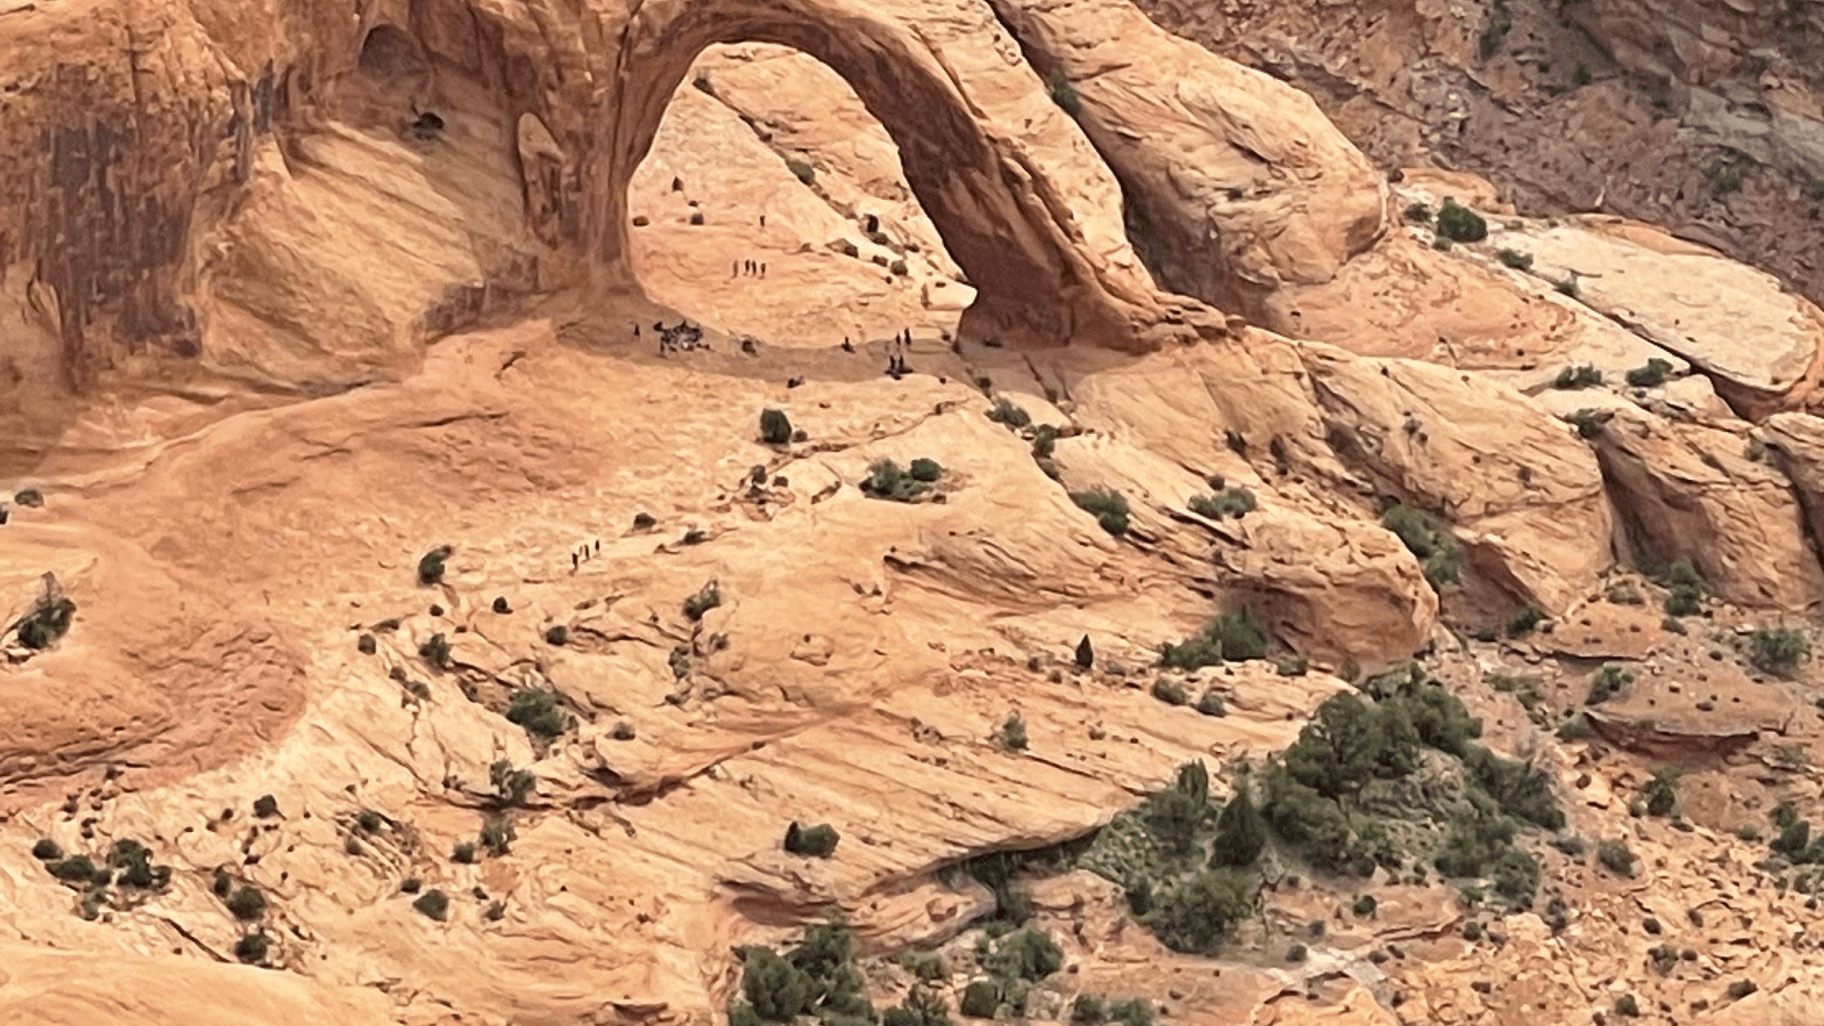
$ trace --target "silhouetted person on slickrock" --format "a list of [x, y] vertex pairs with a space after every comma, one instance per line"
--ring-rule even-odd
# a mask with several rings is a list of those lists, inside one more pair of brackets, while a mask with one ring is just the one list
[[848, 336], [845, 336], [841, 345], [841, 348], [848, 353], [854, 353], [855, 349]]
[[1094, 661], [1094, 652], [1089, 637], [1085, 633], [1075, 650], [1075, 661], [1078, 668], [1082, 670], [1088, 670], [1092, 668]]

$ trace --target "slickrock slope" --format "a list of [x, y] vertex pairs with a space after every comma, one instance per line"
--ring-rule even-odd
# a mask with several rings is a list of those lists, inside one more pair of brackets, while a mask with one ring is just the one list
[[[928, 992], [957, 1020], [1023, 907], [1059, 954], [1001, 1014], [1048, 1023], [1092, 1019], [1077, 1000], [1135, 998], [1165, 1023], [1593, 1022], [1626, 995], [1651, 1015], [1802, 1022], [1822, 963], [1804, 937], [1817, 858], [1767, 818], [1818, 812], [1815, 626], [1802, 619], [1824, 591], [1815, 545], [1819, 311], [1768, 276], [1630, 221], [1521, 218], [1485, 180], [1413, 169], [1393, 182], [1300, 92], [1167, 34], [1118, 1], [481, 4], [71, 3], [0, 4], [0, 651], [0, 1010], [13, 1023], [714, 1024], [743, 1013], [745, 944], [791, 947], [817, 922], [847, 922], [864, 988], [880, 1009]], [[1262, 885], [1216, 955], [1170, 951], [1142, 907], [1155, 899], [1072, 862], [1090, 845], [1162, 827], [1147, 796], [1202, 779], [1216, 802], [1252, 785], [1334, 696], [1387, 695], [1414, 661], [1482, 721], [1480, 742], [1544, 785], [1569, 821], [1517, 836], [1541, 870], [1536, 902], [1496, 903], [1418, 846], [1329, 873], [1279, 841], [1246, 871]], [[1471, 787], [1436, 748], [1393, 803], [1438, 813]], [[1488, 238], [1440, 244], [1433, 216], [1450, 195], [1488, 218]], [[785, 850], [789, 824], [840, 832], [829, 859]], [[1641, 798], [1667, 766], [1684, 770], [1670, 810]], [[1622, 840], [1640, 860], [1624, 877], [1597, 853]]]

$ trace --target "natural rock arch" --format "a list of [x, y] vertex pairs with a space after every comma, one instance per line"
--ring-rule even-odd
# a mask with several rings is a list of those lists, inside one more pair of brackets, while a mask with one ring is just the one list
[[991, 337], [1032, 345], [1084, 343], [1129, 350], [1151, 348], [1167, 335], [1193, 336], [1198, 328], [1165, 323], [1181, 320], [1181, 311], [1163, 309], [1152, 284], [1090, 261], [1057, 188], [1014, 144], [993, 134], [939, 57], [901, 24], [850, 8], [832, 9], [817, 0], [793, 0], [772, 4], [746, 0], [734, 5], [649, 5], [641, 7], [625, 31], [613, 129], [580, 164], [585, 240], [591, 262], [616, 284], [631, 285], [626, 191], [634, 172], [650, 150], [666, 108], [697, 57], [711, 45], [761, 42], [789, 47], [824, 63], [845, 80], [897, 144], [908, 183], [979, 295], [961, 322], [964, 337]]

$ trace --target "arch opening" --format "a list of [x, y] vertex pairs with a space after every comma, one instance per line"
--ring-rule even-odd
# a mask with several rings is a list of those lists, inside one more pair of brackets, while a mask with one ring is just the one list
[[909, 329], [918, 339], [951, 339], [977, 293], [945, 247], [942, 235], [908, 182], [895, 141], [841, 75], [800, 50], [774, 44], [715, 44], [701, 52], [668, 102], [654, 141], [628, 182], [629, 254], [636, 279], [651, 299], [733, 335], [751, 334], [777, 345], [819, 347], [886, 339]]

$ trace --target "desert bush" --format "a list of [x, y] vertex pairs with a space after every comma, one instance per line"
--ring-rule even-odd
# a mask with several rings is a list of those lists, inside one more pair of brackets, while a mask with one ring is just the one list
[[78, 854], [62, 860], [50, 862], [45, 867], [55, 878], [69, 882], [86, 882], [91, 880], [97, 875], [97, 868], [87, 856]]
[[264, 962], [269, 950], [268, 938], [260, 931], [243, 935], [237, 942], [233, 950], [236, 957], [240, 962], [247, 964], [258, 964]]
[[536, 785], [536, 776], [528, 770], [517, 769], [507, 760], [502, 759], [490, 764], [490, 782], [500, 800], [510, 805], [523, 805], [525, 799]]
[[451, 645], [443, 633], [434, 633], [419, 646], [419, 655], [431, 666], [438, 669], [448, 668], [451, 654]]
[[1537, 606], [1529, 605], [1518, 610], [1510, 616], [1506, 624], [1506, 633], [1511, 638], [1521, 637], [1531, 633], [1543, 619], [1543, 613]]
[[1624, 994], [1614, 1002], [1613, 1009], [1617, 1015], [1628, 1017], [1637, 1017], [1640, 1013], [1637, 997], [1632, 994]]
[[1551, 792], [1549, 777], [1539, 770], [1524, 763], [1499, 757], [1482, 746], [1470, 745], [1463, 758], [1464, 769], [1468, 777], [1488, 795], [1506, 813], [1549, 830], [1560, 830], [1566, 819]]
[[1005, 751], [1019, 751], [1027, 748], [1028, 740], [1026, 726], [1018, 713], [1013, 713], [1003, 722], [996, 735], [997, 742]]
[[1041, 980], [1059, 971], [1062, 967], [1063, 957], [1061, 950], [1047, 932], [1031, 927], [1000, 938], [984, 963], [984, 968], [995, 976], [1004, 979]]
[[1341, 693], [1320, 705], [1316, 716], [1282, 757], [1283, 767], [1294, 779], [1330, 799], [1355, 794], [1373, 777], [1402, 777], [1417, 767], [1419, 739], [1416, 729], [1397, 705], [1369, 707], [1353, 694]]
[[1140, 998], [1132, 998], [1113, 1004], [1109, 1008], [1109, 1019], [1123, 1026], [1153, 1026], [1155, 1020], [1152, 1003]]
[[1201, 714], [1220, 718], [1226, 716], [1226, 705], [1220, 693], [1212, 688], [1206, 690], [1199, 699], [1196, 705], [1196, 710]]
[[823, 824], [801, 827], [796, 820], [789, 824], [783, 843], [784, 849], [789, 853], [814, 857], [827, 858], [831, 856], [839, 843], [840, 835], [832, 825]]
[[883, 459], [871, 465], [870, 474], [861, 484], [862, 491], [872, 497], [891, 501], [911, 502], [930, 490], [930, 485], [909, 475], [893, 460]]
[[536, 739], [547, 743], [560, 736], [573, 725], [573, 721], [559, 709], [556, 693], [544, 689], [528, 688], [515, 692], [511, 697], [505, 717], [508, 721], [520, 726]]
[[791, 442], [794, 431], [792, 424], [784, 411], [776, 409], [765, 409], [759, 417], [759, 428], [761, 441], [770, 445], [784, 445]]
[[516, 832], [510, 821], [502, 817], [490, 817], [485, 820], [479, 835], [479, 842], [492, 856], [499, 857], [508, 853], [512, 841], [516, 839]]
[[1497, 251], [1497, 259], [1505, 266], [1512, 269], [1524, 271], [1530, 270], [1533, 265], [1534, 259], [1530, 254], [1522, 254], [1510, 248], [1503, 248]]
[[1161, 677], [1156, 680], [1152, 686], [1151, 693], [1154, 698], [1173, 706], [1182, 706], [1188, 704], [1188, 697], [1183, 687], [1167, 678]]
[[1078, 507], [1095, 516], [1100, 526], [1111, 535], [1119, 536], [1125, 534], [1128, 529], [1129, 505], [1121, 493], [1104, 489], [1084, 492], [1070, 493], [1070, 498]]
[[1487, 237], [1487, 228], [1485, 220], [1474, 212], [1456, 203], [1455, 199], [1446, 197], [1436, 217], [1436, 228], [1439, 235], [1460, 243], [1480, 242]]
[[1432, 212], [1428, 206], [1422, 202], [1413, 202], [1404, 209], [1404, 216], [1407, 221], [1419, 224], [1429, 224], [1432, 220]]
[[1540, 876], [1540, 868], [1536, 859], [1527, 852], [1517, 847], [1508, 847], [1495, 861], [1491, 874], [1496, 892], [1521, 907], [1531, 906], [1536, 894]]
[[1234, 793], [1217, 817], [1216, 832], [1212, 847], [1211, 866], [1245, 867], [1253, 864], [1258, 858], [1266, 843], [1266, 822], [1250, 796], [1247, 779], [1243, 777]]
[[1779, 627], [1756, 629], [1751, 636], [1751, 660], [1755, 666], [1769, 672], [1788, 673], [1809, 656], [1809, 642], [1803, 634], [1790, 628]]
[[1633, 675], [1622, 667], [1609, 663], [1598, 669], [1592, 677], [1590, 690], [1585, 700], [1585, 705], [1595, 705], [1600, 704], [1622, 693], [1633, 681]]
[[704, 585], [702, 589], [683, 603], [683, 612], [690, 621], [699, 621], [709, 611], [719, 607], [722, 602], [718, 586], [714, 581]]
[[1396, 502], [1383, 511], [1381, 518], [1382, 525], [1396, 535], [1422, 565], [1427, 580], [1435, 590], [1460, 581], [1462, 564], [1461, 550], [1450, 532], [1424, 511]]
[[882, 1014], [881, 1026], [951, 1026], [947, 1008], [942, 998], [922, 987], [914, 986], [902, 1005], [886, 1009]]
[[1439, 872], [1447, 877], [1480, 877], [1485, 875], [1500, 856], [1511, 847], [1515, 831], [1514, 824], [1491, 802], [1472, 802], [1471, 806], [1452, 816], [1451, 827], [1433, 863]]
[[1103, 999], [1097, 995], [1081, 994], [1075, 998], [1071, 1008], [1070, 1021], [1081, 1026], [1099, 1026], [1107, 1020], [1107, 1008]]
[[45, 862], [60, 860], [64, 857], [63, 851], [57, 843], [48, 838], [41, 838], [34, 845], [31, 851], [33, 857]]
[[1574, 299], [1580, 296], [1580, 287], [1574, 273], [1572, 275], [1554, 282], [1554, 290], [1561, 294]]
[[1605, 840], [1599, 843], [1597, 851], [1598, 861], [1607, 869], [1619, 876], [1631, 878], [1634, 874], [1634, 868], [1636, 857], [1623, 840]]
[[452, 854], [452, 861], [461, 864], [473, 864], [476, 860], [476, 845], [471, 842], [462, 842], [455, 845]]
[[1257, 500], [1251, 491], [1243, 487], [1227, 488], [1208, 497], [1202, 496], [1193, 497], [1188, 504], [1191, 511], [1206, 518], [1218, 520], [1228, 516], [1239, 519], [1257, 508]]
[[552, 625], [545, 633], [544, 639], [549, 645], [561, 647], [567, 644], [569, 636], [567, 625]]
[[1001, 988], [996, 982], [987, 980], [977, 980], [968, 984], [959, 1003], [959, 1011], [965, 1016], [973, 1018], [993, 1018], [1001, 1002]]
[[1076, 90], [1062, 69], [1057, 69], [1048, 77], [1047, 86], [1049, 95], [1058, 106], [1073, 118], [1081, 114], [1081, 100]]
[[1646, 388], [1659, 387], [1667, 381], [1673, 365], [1668, 361], [1655, 357], [1650, 359], [1641, 367], [1630, 369], [1625, 376], [1628, 386]]
[[447, 560], [453, 550], [448, 546], [441, 546], [424, 554], [418, 563], [417, 574], [419, 582], [424, 585], [440, 584], [445, 573]]
[[242, 885], [231, 893], [226, 900], [227, 909], [238, 919], [244, 921], [256, 921], [264, 916], [267, 904], [262, 892], [252, 885]]
[[1593, 439], [1601, 435], [1606, 429], [1606, 417], [1594, 409], [1578, 409], [1562, 418], [1576, 428], [1579, 437], [1585, 439]]
[[927, 483], [932, 483], [937, 481], [943, 473], [943, 467], [935, 460], [921, 457], [911, 461], [908, 468], [908, 474], [916, 481]]
[[1375, 917], [1378, 909], [1378, 900], [1372, 895], [1362, 895], [1357, 898], [1352, 907], [1352, 911], [1355, 916], [1363, 918], [1370, 918]]
[[1268, 648], [1268, 636], [1249, 608], [1245, 608], [1213, 618], [1200, 633], [1179, 644], [1168, 643], [1161, 647], [1161, 661], [1166, 666], [1187, 671], [1227, 661], [1243, 661], [1265, 658]]
[[1149, 837], [1171, 854], [1181, 857], [1190, 854], [1195, 844], [1197, 831], [1207, 810], [1207, 804], [1178, 788], [1171, 788], [1151, 796], [1140, 807], [1139, 811]]
[[1025, 428], [1032, 423], [1030, 415], [1021, 407], [1005, 398], [997, 398], [987, 415], [990, 420], [1015, 430]]
[[1556, 730], [1556, 736], [1563, 741], [1572, 741], [1590, 737], [1593, 731], [1583, 713], [1575, 713], [1562, 721]]
[[1561, 390], [1575, 390], [1591, 387], [1600, 386], [1603, 382], [1603, 373], [1592, 365], [1585, 364], [1564, 368], [1554, 380], [1554, 388]]
[[793, 158], [786, 161], [788, 170], [806, 186], [812, 185], [816, 178], [816, 172], [813, 166], [804, 160]]
[[1666, 816], [1672, 814], [1678, 803], [1678, 782], [1681, 774], [1676, 767], [1661, 767], [1646, 783], [1642, 789], [1642, 796], [1645, 800], [1647, 814], [1654, 816]]
[[1147, 917], [1147, 923], [1162, 943], [1176, 951], [1194, 954], [1214, 954], [1234, 923], [1250, 914], [1257, 885], [1248, 877], [1234, 869], [1214, 869], [1203, 871], [1155, 898], [1153, 909]]
[[432, 889], [424, 893], [413, 901], [413, 908], [429, 918], [441, 922], [446, 919], [449, 903], [448, 895], [438, 889]]

